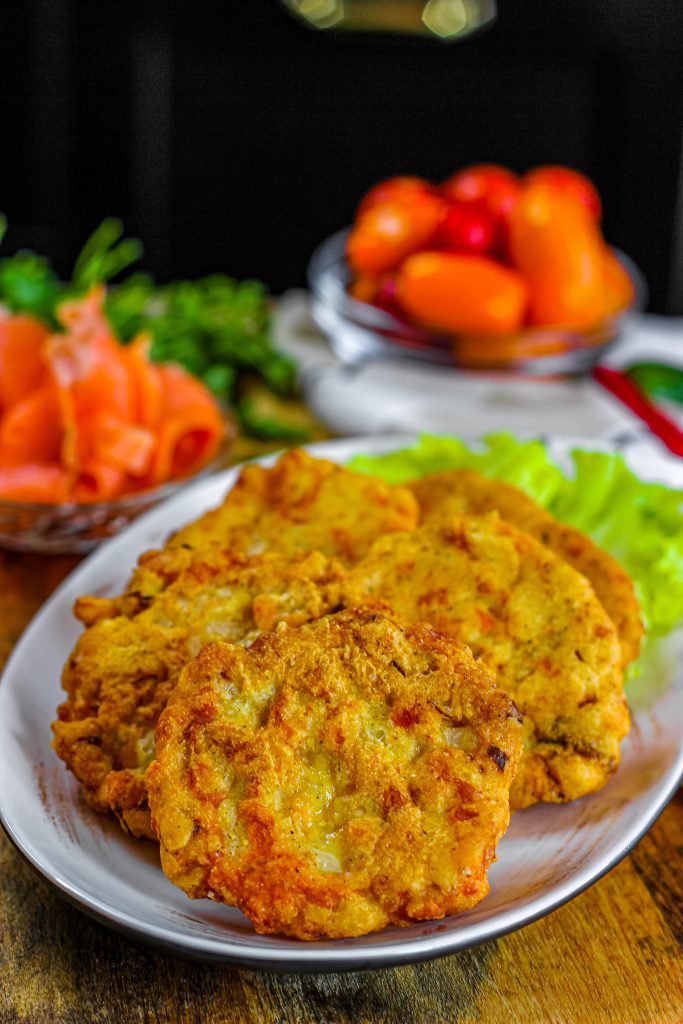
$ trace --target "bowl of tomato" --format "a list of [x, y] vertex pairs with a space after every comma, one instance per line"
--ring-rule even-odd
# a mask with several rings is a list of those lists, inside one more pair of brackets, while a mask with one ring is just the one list
[[324, 241], [311, 258], [309, 274], [313, 317], [328, 336], [337, 355], [346, 363], [396, 356], [473, 369], [505, 370], [535, 374], [580, 373], [588, 371], [621, 333], [628, 313], [645, 305], [647, 286], [632, 260], [606, 244], [600, 228], [601, 204], [597, 190], [587, 178], [568, 168], [537, 168], [521, 178], [504, 168], [482, 165], [459, 171], [440, 186], [415, 177], [393, 178], [376, 186], [361, 200], [353, 226]]

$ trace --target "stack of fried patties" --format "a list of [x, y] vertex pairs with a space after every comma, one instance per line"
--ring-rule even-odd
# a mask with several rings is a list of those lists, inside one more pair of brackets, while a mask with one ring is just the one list
[[270, 467], [246, 466], [222, 505], [175, 534], [164, 549], [143, 555], [124, 595], [111, 599], [83, 597], [75, 612], [86, 627], [63, 671], [67, 698], [53, 727], [55, 749], [79, 780], [90, 806], [114, 813], [127, 833], [159, 840], [165, 874], [191, 897], [208, 897], [242, 909], [259, 931], [309, 939], [345, 937], [458, 913], [477, 904], [489, 891], [486, 873], [513, 809], [577, 799], [600, 788], [617, 768], [629, 718], [622, 685], [623, 667], [637, 655], [642, 627], [631, 581], [618, 564], [580, 533], [555, 521], [518, 490], [464, 470], [437, 474], [405, 487], [395, 487], [294, 450]]

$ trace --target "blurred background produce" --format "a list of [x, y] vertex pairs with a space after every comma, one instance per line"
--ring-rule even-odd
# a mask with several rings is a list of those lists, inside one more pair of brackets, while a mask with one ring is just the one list
[[568, 164], [594, 181], [604, 201], [603, 233], [610, 243], [630, 255], [649, 281], [652, 311], [683, 314], [681, 166], [683, 112], [682, 5], [676, 0], [571, 0], [497, 0], [497, 19], [479, 34], [443, 43], [432, 33], [420, 35], [312, 30], [277, 0], [172, 0], [102, 5], [79, 0], [27, 0], [0, 10], [0, 77], [3, 89], [0, 206], [9, 218], [8, 252], [25, 247], [48, 255], [65, 278], [83, 241], [103, 218], [116, 214], [145, 246], [145, 268], [156, 281], [195, 280], [220, 270], [237, 279], [260, 279], [276, 294], [303, 282], [312, 249], [340, 226], [351, 223], [358, 198], [376, 181], [407, 173], [442, 182], [455, 168], [482, 162], [503, 164], [518, 174], [541, 164]]
[[[232, 457], [317, 438], [329, 430], [432, 428], [460, 431], [482, 386], [492, 400], [478, 405], [476, 423], [493, 416], [499, 426], [528, 417], [530, 405], [546, 417], [536, 425], [570, 429], [570, 413], [580, 406], [588, 435], [614, 427], [616, 400], [604, 404], [588, 374], [646, 321], [625, 311], [683, 314], [683, 8], [673, 0], [169, 0], [96, 9], [84, 0], [26, 0], [20, 12], [0, 11], [4, 157], [0, 167], [0, 205], [9, 227], [0, 253], [0, 301], [54, 327], [56, 303], [98, 282], [106, 285], [105, 312], [117, 343], [127, 347], [142, 332], [150, 337], [149, 357], [157, 365], [177, 363], [213, 395], [239, 425]], [[306, 295], [299, 293], [300, 315], [278, 297], [305, 284], [310, 254], [343, 225], [354, 224], [339, 289], [345, 304], [373, 314], [368, 348], [366, 326], [333, 303], [317, 321], [326, 339], [313, 335]], [[421, 372], [413, 358], [400, 388], [385, 356], [410, 352], [468, 373]], [[665, 372], [677, 361], [671, 345], [629, 357]], [[563, 374], [562, 417], [545, 415], [556, 408], [549, 379]], [[661, 372], [636, 370], [630, 385], [647, 385]], [[545, 388], [530, 394], [519, 379], [544, 376]], [[400, 350], [385, 350], [388, 334], [402, 331]], [[493, 375], [506, 369], [504, 398]]]
[[479, 335], [484, 349], [494, 336], [517, 333], [524, 327], [560, 326], [579, 330], [593, 328], [626, 309], [636, 297], [631, 279], [603, 238], [600, 228], [602, 203], [594, 184], [585, 176], [567, 167], [549, 166], [536, 168], [519, 177], [499, 165], [474, 165], [455, 173], [440, 185], [412, 177], [395, 177], [373, 186], [360, 202], [346, 245], [347, 260], [354, 277], [348, 289], [352, 296], [401, 317], [405, 316], [418, 328], [447, 335]]

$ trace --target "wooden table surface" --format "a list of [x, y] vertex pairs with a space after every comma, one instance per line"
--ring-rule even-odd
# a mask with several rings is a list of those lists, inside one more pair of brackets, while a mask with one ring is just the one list
[[[397, 969], [339, 975], [279, 976], [194, 963], [142, 945], [104, 928], [68, 905], [24, 863], [0, 831], [0, 1024], [186, 1024], [295, 1024], [475, 1022], [525, 1024], [683, 1022], [683, 791], [679, 791], [657, 822], [632, 853], [596, 885], [548, 917], [500, 940], [430, 963]], [[28, 620], [75, 563], [74, 559], [0, 554], [0, 657], [4, 661]]]

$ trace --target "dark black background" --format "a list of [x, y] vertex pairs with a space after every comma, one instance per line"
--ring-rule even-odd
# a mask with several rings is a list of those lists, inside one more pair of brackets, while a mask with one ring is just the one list
[[61, 271], [67, 271], [83, 239], [104, 216], [116, 213], [146, 244], [145, 266], [161, 278], [198, 275], [215, 270], [264, 279], [276, 292], [304, 281], [307, 258], [318, 241], [350, 220], [358, 196], [379, 177], [415, 172], [440, 179], [467, 162], [496, 160], [520, 171], [542, 162], [567, 163], [591, 174], [604, 195], [606, 236], [633, 256], [648, 276], [654, 310], [683, 313], [683, 235], [679, 205], [683, 114], [682, 0], [499, 0], [499, 20], [493, 29], [458, 43], [315, 33], [299, 25], [273, 0], [168, 0], [164, 3], [91, 0], [7, 0], [0, 13], [0, 81], [1, 87], [0, 205], [12, 222], [6, 251], [23, 244], [51, 254]]

